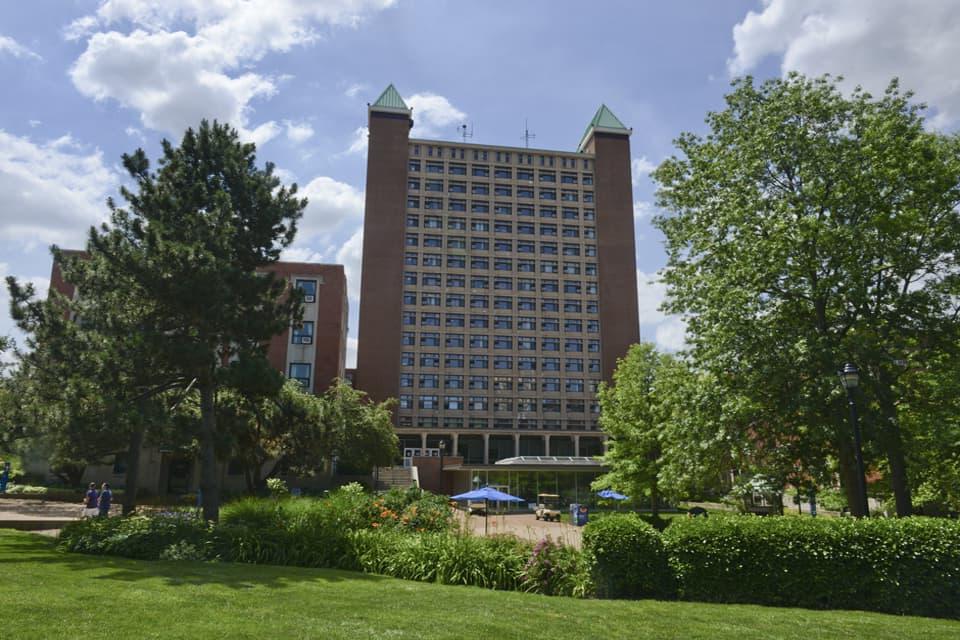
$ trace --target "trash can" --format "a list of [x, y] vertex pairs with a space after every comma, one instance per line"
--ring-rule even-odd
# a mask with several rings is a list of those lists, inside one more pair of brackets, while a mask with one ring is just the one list
[[576, 515], [580, 505], [577, 503], [572, 503], [569, 505], [570, 519], [571, 524], [576, 524]]
[[579, 504], [581, 505], [577, 505], [577, 509], [574, 515], [574, 524], [577, 526], [582, 526], [586, 525], [589, 519], [589, 510], [587, 505]]

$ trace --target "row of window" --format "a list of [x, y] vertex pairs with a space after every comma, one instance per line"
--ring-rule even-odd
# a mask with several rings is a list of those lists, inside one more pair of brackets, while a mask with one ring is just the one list
[[[507, 296], [494, 296], [491, 305], [490, 296], [477, 294], [469, 295], [469, 302], [466, 295], [449, 293], [444, 296], [446, 308], [465, 308], [468, 301], [470, 309], [485, 309], [492, 308], [498, 310], [536, 311], [538, 299], [541, 313], [559, 313], [561, 309], [560, 299], [552, 298], [515, 297]], [[414, 292], [404, 291], [403, 296], [403, 304], [413, 306], [419, 305], [423, 307], [441, 306], [441, 293], [422, 292], [418, 295]], [[598, 314], [598, 302], [594, 300], [564, 300], [562, 304], [562, 312], [567, 313], [577, 313]]]
[[[519, 222], [516, 226], [516, 233], [522, 235], [539, 235], [551, 237], [578, 238], [582, 236], [586, 238], [596, 238], [596, 229], [592, 226], [567, 225], [559, 227], [555, 224], [542, 223], [536, 226], [531, 222]], [[488, 232], [491, 227], [489, 221], [474, 219], [470, 221], [470, 230], [478, 232]], [[442, 230], [442, 219], [437, 216], [424, 216], [424, 228]], [[513, 223], [508, 221], [499, 222], [493, 224], [493, 230], [497, 233], [513, 233]], [[408, 214], [406, 218], [406, 227], [411, 228], [416, 228], [420, 226], [420, 216], [416, 214]], [[449, 229], [459, 228], [466, 231], [466, 219], [460, 219], [455, 222], [451, 217], [448, 225]], [[451, 240], [458, 236], [450, 236]]]
[[[416, 178], [407, 178], [407, 190], [415, 195], [422, 191], [428, 193], [469, 194], [480, 196], [513, 197], [515, 190], [517, 198], [534, 198], [534, 187], [525, 184], [517, 185], [496, 182], [492, 184], [484, 182], [446, 181], [440, 180], [426, 180], [422, 181]], [[561, 188], [560, 201], [580, 202], [580, 191], [576, 189], [567, 189]], [[583, 202], [592, 202], [594, 197], [594, 191], [583, 191]], [[555, 191], [551, 187], [547, 189]]]
[[[513, 271], [515, 263], [517, 272], [526, 273], [537, 273], [537, 261], [529, 259], [495, 258], [493, 262], [495, 271]], [[428, 253], [406, 252], [404, 258], [404, 265], [409, 266], [442, 267], [444, 262], [442, 253]], [[446, 255], [446, 268], [466, 269], [467, 257], [463, 255]], [[539, 260], [539, 273], [560, 273], [560, 265], [557, 261], [549, 260]], [[476, 270], [488, 270], [490, 266], [490, 258], [477, 256], [469, 258], [470, 268]], [[583, 267], [583, 274], [587, 276], [598, 276], [598, 268], [596, 263], [585, 263]], [[565, 270], [564, 273], [579, 273]], [[569, 264], [565, 262], [564, 269]]]
[[288, 371], [288, 378], [299, 382], [305, 389], [309, 390], [311, 387], [310, 383], [311, 379], [311, 371], [312, 367], [310, 363], [290, 363]]
[[[544, 392], [557, 393], [564, 391], [571, 393], [596, 392], [599, 382], [595, 380], [586, 380], [579, 378], [570, 378], [564, 379], [553, 377], [539, 378], [539, 389]], [[520, 377], [516, 378], [500, 376], [495, 376], [491, 387], [496, 391], [529, 391], [536, 392], [538, 388], [538, 378], [532, 377]], [[485, 376], [470, 376], [466, 378], [462, 375], [452, 375], [448, 374], [443, 377], [443, 389], [455, 389], [488, 390], [489, 378]], [[400, 388], [412, 388], [416, 379], [419, 389], [440, 389], [440, 374], [422, 373], [416, 376], [412, 373], [400, 373]], [[469, 386], [465, 387], [465, 381]]]
[[463, 418], [452, 416], [443, 416], [442, 420], [437, 416], [421, 416], [399, 415], [398, 420], [398, 427], [428, 429], [441, 427], [451, 429], [461, 429], [465, 427], [472, 429], [487, 429], [491, 426], [495, 429], [501, 429], [562, 430], [565, 423], [567, 430], [597, 430], [596, 420], [563, 420], [552, 418], [545, 418], [541, 420], [525, 417], [515, 419], [502, 417], [495, 417], [492, 421], [486, 418], [476, 417]]
[[[444, 313], [443, 326], [450, 328], [460, 328], [468, 326], [472, 329], [485, 329], [491, 327], [496, 330], [537, 331], [537, 318], [532, 316], [522, 316], [494, 315], [492, 322], [490, 316], [478, 314]], [[599, 333], [600, 329], [598, 320], [563, 319], [562, 325], [565, 332], [581, 332], [585, 325], [587, 333]], [[419, 327], [441, 327], [441, 314], [437, 312], [419, 312]], [[561, 332], [561, 322], [559, 318], [543, 317], [540, 321], [540, 330], [544, 332]], [[404, 326], [417, 326], [417, 313], [413, 311], [403, 311], [402, 320]]]
[[[516, 290], [524, 292], [536, 292], [538, 288], [536, 278], [517, 278], [498, 276], [493, 279], [493, 290], [508, 291]], [[588, 294], [596, 294], [598, 290], [597, 282], [573, 280], [564, 280], [562, 284], [562, 292], [570, 294], [579, 294], [584, 292]], [[442, 274], [433, 272], [424, 272], [419, 274], [419, 284], [424, 287], [443, 287], [444, 279]], [[561, 291], [561, 284], [559, 280], [543, 278], [539, 282], [539, 291], [546, 293], [556, 293]], [[447, 288], [465, 288], [467, 280], [466, 276], [459, 274], [448, 274], [445, 280]], [[469, 280], [471, 289], [489, 289], [491, 279], [486, 276], [471, 276]], [[411, 271], [404, 271], [404, 286], [416, 286], [418, 282], [418, 273]], [[569, 263], [578, 273], [580, 268], [579, 263]]]
[[[422, 218], [422, 227], [429, 229], [443, 229], [443, 216], [433, 214], [424, 214]], [[451, 230], [466, 230], [467, 222], [465, 218], [448, 215], [446, 227]], [[577, 208], [561, 207], [560, 213], [563, 220], [579, 220], [581, 210]], [[513, 216], [513, 209], [511, 205], [496, 203], [493, 208], [495, 214], [499, 216]], [[485, 202], [471, 202], [472, 213], [486, 214], [490, 212], [490, 205]], [[557, 219], [557, 207], [539, 207], [540, 218]], [[521, 206], [517, 208], [517, 216], [522, 217], [535, 217], [536, 211], [534, 207]], [[421, 214], [407, 214], [406, 225], [411, 228], [420, 226]], [[596, 217], [594, 209], [583, 209], [583, 220], [588, 221], [594, 221]], [[530, 229], [527, 223], [522, 222], [517, 226], [519, 234], [524, 232], [519, 229]]]
[[537, 412], [539, 406], [541, 413], [560, 413], [565, 405], [566, 413], [585, 413], [589, 407], [591, 413], [599, 413], [599, 404], [595, 402], [589, 403], [582, 399], [568, 399], [564, 404], [559, 398], [542, 398], [539, 402], [534, 398], [497, 398], [489, 399], [484, 396], [470, 396], [464, 402], [464, 396], [443, 396], [442, 401], [437, 395], [418, 395], [415, 400], [412, 394], [399, 394], [399, 410], [411, 410], [415, 406], [421, 410], [474, 411], [517, 412]]
[[[463, 348], [469, 345], [469, 349], [489, 349], [491, 344], [495, 350], [513, 350], [515, 344], [518, 351], [536, 351], [538, 345], [535, 337], [511, 336], [504, 336], [496, 335], [492, 336], [484, 335], [444, 334], [443, 339], [443, 346], [449, 349]], [[419, 345], [425, 347], [441, 347], [441, 334], [436, 332], [420, 332], [419, 339]], [[583, 353], [585, 340], [579, 338], [568, 337], [562, 340], [563, 351], [569, 353]], [[553, 337], [543, 337], [540, 341], [540, 351], [547, 352], [561, 352], [561, 339]], [[402, 332], [401, 346], [414, 346], [418, 345], [416, 332]], [[586, 341], [586, 348], [589, 353], [600, 353], [600, 340], [591, 339]]]
[[[509, 164], [515, 162], [520, 165], [546, 167], [555, 167], [556, 163], [555, 156], [540, 154], [532, 154], [527, 152], [491, 151], [483, 149], [472, 149], [472, 161], [489, 162], [492, 158], [493, 162]], [[464, 148], [452, 147], [444, 147], [437, 145], [423, 145], [425, 153], [421, 154], [421, 144], [411, 144], [409, 155], [415, 158], [424, 157], [441, 159], [445, 156], [452, 160], [467, 160], [468, 156]], [[564, 169], [577, 169], [577, 158], [560, 157], [560, 166]], [[593, 166], [590, 158], [580, 158], [580, 165], [583, 170], [589, 170]], [[510, 167], [495, 167], [495, 171], [510, 171]], [[466, 165], [451, 163], [451, 167], [464, 167]], [[489, 166], [479, 165], [474, 165], [474, 169], [481, 166], [489, 171]], [[442, 167], [442, 163], [434, 163], [427, 160], [427, 165], [438, 164]], [[523, 169], [517, 169], [517, 173], [524, 172], [533, 172]], [[553, 172], [546, 172], [541, 169], [540, 174], [548, 174]], [[419, 160], [410, 160], [419, 164]]]
[[[422, 201], [422, 208], [429, 210], [467, 211], [467, 201], [462, 199], [449, 198], [445, 208], [442, 197], [424, 197]], [[471, 212], [480, 213], [489, 213], [491, 209], [488, 201], [470, 201]], [[539, 189], [539, 200], [552, 201], [557, 201], [557, 192], [553, 189]], [[578, 202], [579, 198], [576, 191], [561, 191], [560, 202]], [[497, 215], [512, 215], [511, 205], [495, 203], [493, 210]], [[533, 199], [535, 197], [533, 188], [517, 187], [517, 197]], [[407, 207], [413, 209], [421, 209], [421, 198], [414, 196], [407, 196]], [[529, 206], [517, 209], [519, 216], [533, 216], [533, 207]], [[594, 203], [594, 192], [583, 192], [583, 203]], [[498, 196], [510, 196], [510, 192], [505, 193], [494, 193]]]
[[[562, 255], [566, 257], [597, 257], [597, 245], [585, 245], [566, 243], [560, 245], [556, 242], [542, 241], [538, 242], [521, 240], [516, 242], [516, 253], [537, 254], [537, 245], [539, 245], [539, 255]], [[443, 237], [438, 235], [425, 234], [421, 242], [420, 234], [406, 233], [405, 242], [406, 247], [443, 248]], [[495, 252], [514, 253], [514, 241], [507, 239], [496, 239], [492, 243]], [[490, 251], [491, 241], [486, 238], [471, 238], [470, 243], [470, 251]], [[447, 249], [466, 249], [467, 241], [462, 237], [448, 237]], [[458, 256], [465, 259], [465, 256]]]
[[[492, 361], [492, 368], [496, 370], [514, 370], [514, 360], [518, 371], [536, 371], [539, 363], [540, 370], [573, 373], [581, 373], [585, 371], [592, 373], [600, 373], [600, 360], [591, 358], [586, 364], [582, 358], [564, 358], [561, 366], [561, 358], [551, 357], [520, 356], [516, 358], [509, 356], [492, 356], [477, 354], [447, 353], [443, 357], [438, 353], [419, 353], [419, 364], [420, 368], [440, 368], [442, 359], [444, 369], [489, 369]], [[401, 366], [414, 368], [417, 358], [413, 352], [401, 352]]]

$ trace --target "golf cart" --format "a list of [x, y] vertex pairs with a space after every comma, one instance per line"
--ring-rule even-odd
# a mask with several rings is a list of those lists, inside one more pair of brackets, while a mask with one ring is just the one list
[[537, 495], [537, 504], [535, 512], [535, 519], [539, 520], [560, 522], [561, 514], [559, 507], [560, 503], [560, 496], [556, 494], [548, 494], [542, 493]]

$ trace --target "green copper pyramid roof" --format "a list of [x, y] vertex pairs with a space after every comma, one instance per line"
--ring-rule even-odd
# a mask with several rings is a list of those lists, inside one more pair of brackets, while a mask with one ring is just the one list
[[399, 93], [391, 83], [382, 93], [379, 97], [369, 108], [374, 109], [397, 111], [401, 111], [409, 113], [410, 109], [403, 100]]
[[578, 146], [578, 151], [582, 151], [592, 131], [597, 129], [616, 132], [621, 131], [629, 134], [632, 130], [626, 127], [612, 112], [605, 104], [601, 104], [593, 118], [587, 126], [585, 131]]

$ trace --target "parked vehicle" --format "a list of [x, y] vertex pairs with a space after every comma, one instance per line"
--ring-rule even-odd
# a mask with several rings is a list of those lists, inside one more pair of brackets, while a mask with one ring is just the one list
[[535, 512], [535, 519], [539, 520], [560, 522], [561, 514], [560, 507], [560, 496], [556, 494], [548, 494], [542, 493], [537, 495], [537, 504]]

